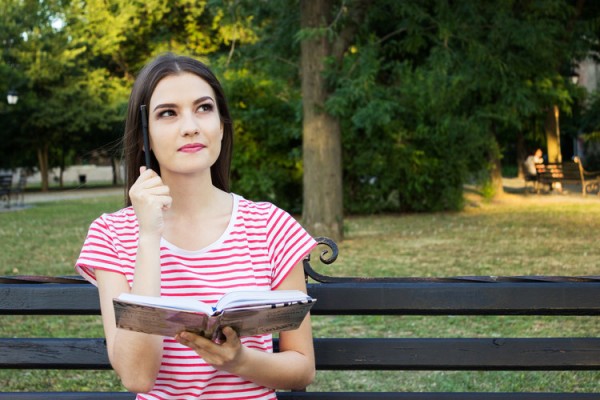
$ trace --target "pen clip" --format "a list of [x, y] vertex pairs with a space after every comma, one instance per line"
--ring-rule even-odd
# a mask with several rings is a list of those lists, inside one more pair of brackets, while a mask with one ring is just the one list
[[140, 110], [142, 130], [143, 142], [145, 157], [145, 163], [147, 168], [151, 170], [150, 146], [149, 142], [148, 125], [148, 118], [146, 105], [140, 105]]

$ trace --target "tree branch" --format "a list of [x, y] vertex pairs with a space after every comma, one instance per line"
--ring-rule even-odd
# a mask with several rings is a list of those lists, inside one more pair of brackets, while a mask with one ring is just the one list
[[[340, 33], [332, 45], [332, 49], [331, 54], [339, 64], [342, 60], [344, 54], [348, 48], [358, 28], [364, 19], [368, 8], [371, 4], [373, 0], [361, 0], [356, 2], [355, 6], [351, 8], [349, 15], [350, 22]], [[343, 8], [339, 11], [343, 11]]]

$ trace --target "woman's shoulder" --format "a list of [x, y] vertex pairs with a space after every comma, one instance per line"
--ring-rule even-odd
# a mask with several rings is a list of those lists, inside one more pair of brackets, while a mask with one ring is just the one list
[[129, 206], [113, 212], [108, 213], [104, 213], [98, 217], [96, 219], [93, 223], [93, 225], [98, 225], [103, 226], [109, 228], [116, 228], [128, 226], [137, 225], [137, 219], [133, 207]]
[[289, 213], [283, 209], [272, 203], [267, 201], [251, 201], [238, 196], [237, 207], [237, 218], [239, 222], [242, 218], [247, 224], [251, 224], [255, 227], [262, 227], [270, 232], [277, 232], [282, 229], [285, 231], [299, 224], [297, 220]]
[[237, 204], [237, 210], [239, 214], [246, 215], [250, 215], [256, 218], [265, 217], [263, 218], [268, 218], [274, 214], [283, 213], [286, 212], [274, 204], [270, 202], [266, 201], [255, 201], [246, 199], [239, 195], [233, 194], [236, 198]]

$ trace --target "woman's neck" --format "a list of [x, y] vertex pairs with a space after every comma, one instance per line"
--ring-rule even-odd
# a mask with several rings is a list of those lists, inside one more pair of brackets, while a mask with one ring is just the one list
[[201, 216], [207, 213], [214, 213], [222, 201], [224, 193], [213, 185], [209, 172], [200, 176], [182, 175], [169, 175], [163, 177], [163, 181], [169, 188], [170, 194], [173, 200], [169, 213], [173, 215], [182, 216]]
[[174, 178], [170, 176], [163, 177], [163, 182], [169, 186], [171, 196], [173, 200], [171, 207], [164, 212], [165, 229], [162, 236], [169, 242], [180, 248], [192, 251], [204, 248], [217, 240], [225, 232], [232, 217], [233, 205], [233, 196], [213, 186], [209, 174], [208, 179], [202, 179], [198, 177], [193, 178], [178, 176]]

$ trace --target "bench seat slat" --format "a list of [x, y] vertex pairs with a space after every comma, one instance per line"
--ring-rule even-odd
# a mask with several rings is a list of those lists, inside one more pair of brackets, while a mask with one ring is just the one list
[[[473, 392], [465, 393], [460, 392], [452, 393], [441, 393], [437, 392], [423, 393], [415, 393], [409, 392], [401, 393], [379, 392], [278, 392], [276, 397], [280, 400], [321, 400], [338, 399], [361, 400], [380, 399], [419, 400], [545, 400], [596, 400], [598, 395], [587, 393], [478, 393]], [[47, 400], [51, 399], [72, 400], [134, 400], [136, 395], [125, 392], [78, 392], [6, 392], [0, 394], [0, 400]]]
[[582, 393], [511, 393], [463, 392], [450, 393], [432, 392], [423, 393], [415, 392], [400, 392], [396, 393], [382, 392], [328, 392], [324, 393], [310, 392], [281, 392], [276, 395], [279, 400], [327, 400], [331, 399], [350, 400], [389, 399], [410, 400], [587, 400], [598, 399], [598, 394]]
[[3, 400], [81, 400], [134, 400], [136, 395], [128, 392], [0, 392], [0, 399]]
[[[316, 368], [323, 370], [528, 370], [600, 370], [600, 338], [569, 338], [451, 339], [385, 339], [345, 338], [341, 339], [315, 339]], [[1, 338], [0, 343], [0, 368], [79, 369], [110, 369], [104, 339], [43, 339], [37, 338], [23, 339]]]
[[[309, 284], [309, 294], [318, 299], [311, 313], [315, 315], [358, 315], [362, 314], [383, 315], [530, 315], [600, 315], [600, 282], [574, 283], [539, 283], [503, 282], [494, 283], [341, 283], [333, 285], [319, 284]], [[89, 284], [0, 284], [0, 314], [38, 315], [43, 314], [54, 315], [99, 314], [99, 302], [96, 288]]]

